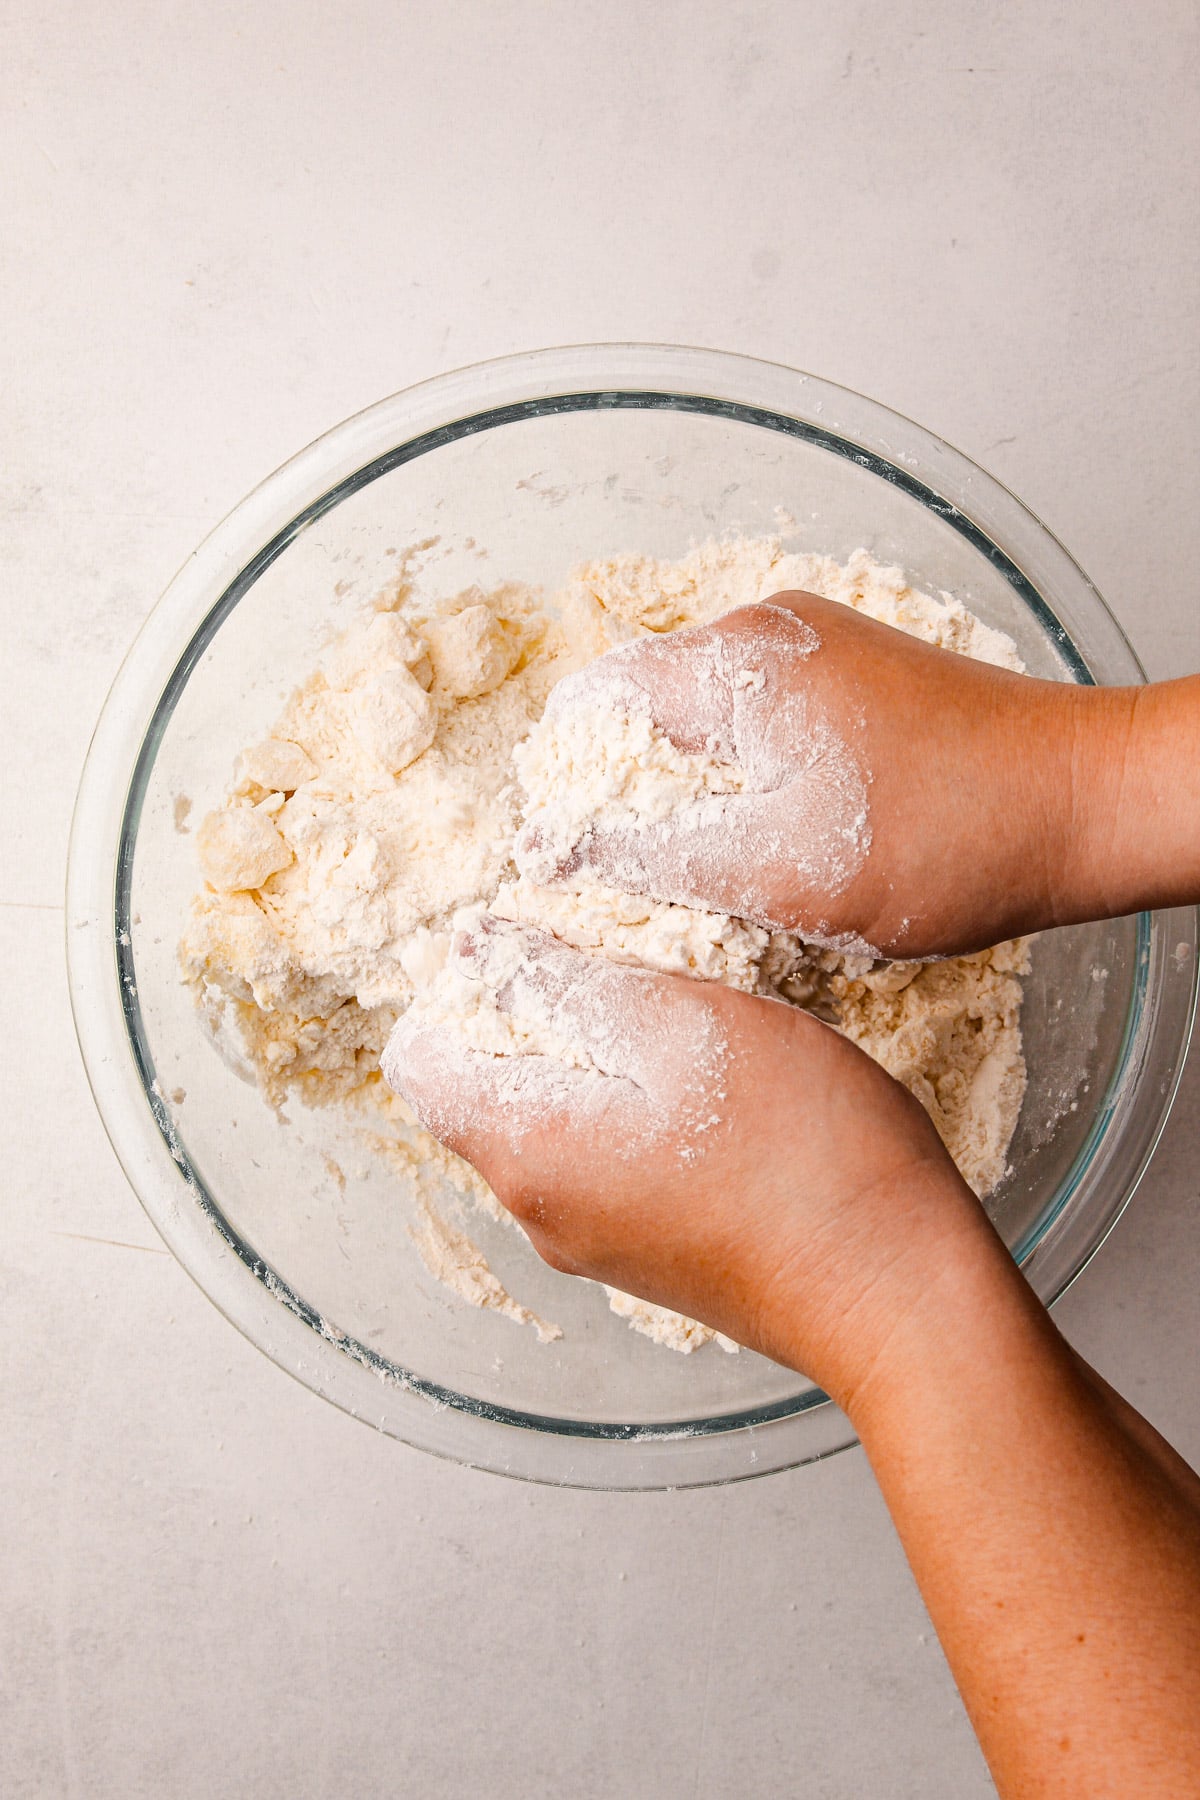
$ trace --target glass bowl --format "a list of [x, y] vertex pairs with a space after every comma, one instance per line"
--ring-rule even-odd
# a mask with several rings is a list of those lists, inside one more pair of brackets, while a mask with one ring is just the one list
[[[293, 1106], [281, 1124], [232, 1061], [223, 1060], [180, 978], [175, 952], [198, 871], [187, 825], [219, 800], [238, 750], [262, 735], [331, 633], [388, 584], [404, 547], [437, 537], [423, 589], [451, 596], [474, 581], [516, 579], [553, 590], [576, 561], [625, 551], [674, 557], [713, 532], [784, 533], [792, 546], [844, 556], [860, 545], [929, 590], [948, 590], [1015, 640], [1030, 672], [1068, 682], [1132, 683], [1144, 678], [1130, 647], [1089, 581], [1046, 529], [1005, 489], [934, 436], [861, 396], [783, 367], [694, 349], [618, 345], [539, 351], [455, 372], [386, 400], [331, 431], [259, 486], [190, 558], [146, 623], [111, 690], [86, 761], [71, 837], [67, 914], [68, 961], [77, 1030], [96, 1101], [117, 1154], [157, 1230], [211, 1299], [256, 1345], [316, 1391], [385, 1432], [432, 1452], [519, 1477], [605, 1488], [679, 1486], [731, 1480], [815, 1459], [854, 1441], [849, 1423], [816, 1387], [764, 1358], [710, 1346], [686, 1358], [650, 1344], [609, 1312], [603, 1292], [547, 1269], [515, 1230], [482, 1222], [477, 1236], [505, 1285], [566, 1335], [550, 1346], [501, 1316], [463, 1306], [432, 1281], [415, 1251], [395, 1175], [369, 1158], [337, 1115]], [[1030, 1080], [1006, 1178], [988, 1208], [1037, 1293], [1053, 1302], [1109, 1232], [1143, 1171], [1172, 1100], [1194, 1008], [1196, 914], [1183, 910], [1047, 934], [1037, 943], [1023, 1010]]]

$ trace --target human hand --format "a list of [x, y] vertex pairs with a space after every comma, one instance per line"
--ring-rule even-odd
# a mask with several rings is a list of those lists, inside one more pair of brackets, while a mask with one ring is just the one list
[[[821, 941], [903, 957], [964, 953], [1089, 912], [1090, 898], [1077, 894], [1080, 833], [1102, 814], [1109, 785], [1103, 741], [1120, 736], [1121, 690], [1104, 693], [1024, 676], [939, 649], [815, 595], [792, 591], [730, 613], [711, 625], [627, 644], [557, 685], [546, 711], [551, 722], [584, 702], [620, 710], [638, 697], [675, 748], [742, 770], [744, 791], [708, 797], [700, 817], [669, 817], [631, 829], [586, 829], [573, 846], [547, 846], [544, 821], [535, 811], [518, 841], [517, 862], [539, 884], [570, 884], [581, 876], [629, 891], [730, 913]], [[1095, 756], [1079, 773], [1079, 739], [1085, 724], [1096, 739]]]
[[479, 981], [488, 1001], [540, 1040], [578, 1045], [589, 1066], [571, 1067], [549, 1055], [488, 1055], [453, 1032], [408, 1014], [397, 1025], [383, 1059], [384, 1074], [434, 1135], [478, 1169], [548, 1262], [690, 1315], [812, 1377], [845, 1404], [958, 1240], [991, 1230], [919, 1103], [851, 1042], [801, 1010], [712, 984], [622, 967], [567, 947], [548, 934], [486, 917], [477, 929], [457, 935], [452, 953], [459, 969]]

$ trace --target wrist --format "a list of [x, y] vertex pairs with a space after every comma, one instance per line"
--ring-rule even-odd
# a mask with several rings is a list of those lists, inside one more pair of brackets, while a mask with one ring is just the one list
[[1020, 931], [1041, 930], [1102, 916], [1102, 891], [1113, 861], [1112, 828], [1120, 800], [1124, 754], [1136, 690], [1108, 689], [1024, 678], [1021, 683], [1024, 704], [1013, 712], [1010, 747], [1016, 778], [1005, 786], [1005, 818], [996, 822], [996, 835], [1007, 844], [1007, 881]]
[[1133, 688], [1074, 690], [1072, 749], [1065, 799], [1069, 821], [1055, 924], [1118, 916], [1144, 908], [1191, 903], [1200, 891], [1200, 677]]
[[779, 1260], [757, 1311], [756, 1342], [767, 1354], [816, 1380], [857, 1425], [860, 1400], [889, 1386], [893, 1364], [900, 1380], [908, 1353], [936, 1331], [948, 1297], [980, 1260], [1013, 1266], [978, 1202], [951, 1163], [940, 1161], [900, 1171], [871, 1195], [861, 1195], [841, 1210], [836, 1234], [820, 1245], [808, 1234], [792, 1255]]
[[971, 1395], [1006, 1356], [1017, 1356], [1022, 1341], [1058, 1338], [1043, 1308], [1028, 1286], [982, 1209], [969, 1195], [974, 1211], [956, 1218], [926, 1255], [922, 1279], [903, 1304], [895, 1306], [884, 1330], [865, 1334], [859, 1353], [829, 1391], [848, 1416], [869, 1452], [877, 1438], [917, 1428], [930, 1413], [971, 1401]]
[[1053, 923], [1065, 924], [1124, 911], [1118, 890], [1130, 875], [1124, 864], [1124, 817], [1128, 806], [1127, 769], [1138, 704], [1138, 689], [1077, 688], [1069, 691], [1070, 751], [1061, 791], [1063, 830], [1059, 884], [1054, 899]]

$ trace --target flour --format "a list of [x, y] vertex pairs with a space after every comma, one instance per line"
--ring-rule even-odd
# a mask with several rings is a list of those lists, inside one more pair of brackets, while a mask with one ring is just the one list
[[[533, 1062], [577, 1102], [606, 1076], [604, 1057], [527, 996], [521, 1019], [496, 1008], [491, 988], [450, 954], [452, 926], [491, 917], [539, 927], [603, 960], [771, 993], [833, 1021], [918, 1095], [972, 1188], [985, 1194], [1001, 1177], [1025, 1082], [1019, 1016], [1026, 949], [1022, 943], [932, 965], [881, 963], [868, 945], [815, 930], [802, 939], [778, 928], [750, 879], [737, 913], [634, 897], [573, 858], [599, 818], [616, 844], [650, 825], [683, 833], [698, 876], [730, 797], [751, 805], [789, 779], [809, 814], [810, 877], [834, 893], [850, 881], [870, 850], [869, 777], [853, 745], [804, 708], [782, 713], [752, 635], [733, 654], [699, 636], [692, 736], [659, 730], [631, 673], [663, 632], [701, 627], [730, 610], [792, 587], [817, 592], [944, 648], [1020, 669], [1013, 645], [950, 597], [922, 594], [859, 550], [843, 565], [762, 539], [709, 541], [675, 563], [628, 556], [582, 566], [549, 601], [515, 584], [429, 607], [409, 569], [369, 617], [340, 636], [262, 742], [242, 753], [226, 801], [195, 833], [206, 889], [196, 898], [181, 947], [182, 967], [214, 1029], [238, 1041], [270, 1103], [343, 1104], [368, 1124], [415, 1196], [417, 1243], [431, 1271], [462, 1297], [553, 1333], [505, 1292], [465, 1233], [447, 1221], [433, 1187], [450, 1182], [466, 1206], [506, 1218], [483, 1181], [425, 1131], [381, 1078], [380, 1061], [393, 1026], [437, 1025], [454, 1057], [473, 1052], [501, 1062], [514, 1114], [528, 1105]], [[688, 1351], [716, 1334], [628, 1296], [612, 1296], [613, 1310], [659, 1342]], [[699, 1144], [720, 1090], [720, 1046], [712, 1046], [684, 1139]], [[788, 613], [764, 624], [799, 662], [816, 650], [815, 634]], [[708, 700], [730, 693], [728, 715]], [[588, 665], [617, 648], [598, 672]]]
[[816, 632], [787, 608], [764, 606], [730, 621], [720, 632], [705, 626], [686, 632], [686, 663], [679, 644], [655, 638], [634, 641], [557, 685], [541, 722], [513, 754], [527, 799], [527, 821], [515, 848], [519, 869], [541, 886], [567, 875], [599, 874], [624, 891], [662, 891], [648, 875], [655, 861], [684, 887], [671, 897], [699, 910], [711, 905], [715, 874], [735, 866], [740, 871], [737, 916], [775, 925], [768, 895], [761, 888], [764, 864], [786, 859], [790, 887], [799, 882], [833, 898], [844, 891], [863, 864], [870, 846], [866, 774], [850, 747], [818, 707], [804, 678], [804, 663], [820, 647]]
[[687, 1355], [713, 1338], [726, 1351], [735, 1352], [740, 1348], [735, 1341], [672, 1310], [656, 1306], [608, 1286], [606, 1290], [612, 1312], [628, 1321], [632, 1328], [659, 1344]]
[[482, 1252], [466, 1233], [452, 1224], [437, 1210], [419, 1198], [417, 1204], [421, 1228], [418, 1240], [426, 1266], [438, 1281], [469, 1304], [481, 1309], [497, 1311], [516, 1322], [533, 1328], [540, 1342], [549, 1343], [562, 1337], [561, 1327], [545, 1322], [510, 1296], [489, 1266]]
[[[442, 1141], [466, 1135], [482, 1111], [500, 1114], [507, 1142], [519, 1149], [531, 1134], [586, 1116], [610, 1142], [613, 1158], [637, 1158], [672, 1141], [684, 1163], [696, 1159], [703, 1137], [720, 1123], [728, 1049], [721, 1026], [710, 1016], [696, 1017], [684, 1043], [648, 969], [622, 970], [609, 957], [582, 955], [546, 930], [531, 931], [477, 907], [456, 914], [454, 934], [422, 944], [422, 962], [436, 945], [437, 961], [424, 969], [415, 999], [395, 1028], [381, 1063], [390, 1087], [420, 1102], [418, 1111]], [[423, 1078], [420, 1095], [410, 1095], [406, 1073], [418, 1042]]]

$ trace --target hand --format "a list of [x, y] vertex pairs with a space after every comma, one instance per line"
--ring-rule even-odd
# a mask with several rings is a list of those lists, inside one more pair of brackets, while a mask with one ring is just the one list
[[[727, 912], [827, 942], [853, 940], [894, 957], [964, 953], [1070, 918], [1093, 916], [1090, 893], [1079, 893], [1080, 839], [1100, 826], [1106, 860], [1110, 846], [1106, 798], [1113, 785], [1111, 744], [1122, 742], [1133, 691], [1087, 689], [1025, 677], [929, 645], [818, 596], [793, 591], [729, 614], [712, 625], [624, 645], [554, 689], [547, 712], [552, 720], [583, 700], [620, 709], [634, 687], [648, 702], [653, 721], [680, 751], [709, 755], [744, 772], [745, 790], [712, 798], [701, 820], [672, 817], [634, 830], [590, 829], [572, 846], [547, 848], [543, 818], [533, 813], [517, 846], [518, 863], [538, 883], [570, 883], [582, 875], [619, 888]], [[1089, 758], [1080, 767], [1079, 742], [1086, 726]]]
[[1200, 1484], [1155, 1433], [1070, 1354], [961, 1180], [918, 1103], [846, 1039], [798, 1009], [722, 987], [620, 967], [504, 921], [459, 937], [453, 953], [510, 1028], [513, 1044], [555, 1040], [583, 1051], [583, 1067], [540, 1054], [491, 1055], [411, 1011], [398, 1023], [384, 1057], [385, 1074], [439, 1139], [474, 1163], [550, 1262], [683, 1311], [812, 1376], [849, 1412], [870, 1458], [1002, 1795], [1170, 1796], [1197, 1791], [1200, 1774]]
[[456, 937], [453, 958], [518, 1029], [580, 1046], [591, 1066], [577, 1068], [538, 1054], [500, 1056], [471, 1049], [459, 1034], [407, 1014], [396, 1027], [382, 1064], [387, 1078], [440, 1141], [475, 1165], [553, 1267], [588, 1276], [695, 1317], [815, 1379], [844, 1404], [959, 1238], [991, 1231], [919, 1103], [851, 1042], [800, 1010], [723, 987], [621, 967], [567, 947], [546, 933], [486, 918], [478, 929]]

